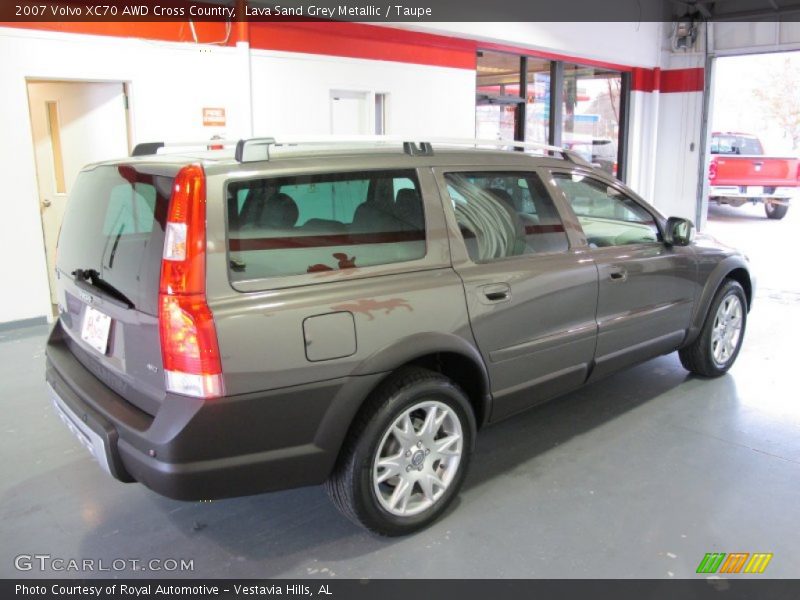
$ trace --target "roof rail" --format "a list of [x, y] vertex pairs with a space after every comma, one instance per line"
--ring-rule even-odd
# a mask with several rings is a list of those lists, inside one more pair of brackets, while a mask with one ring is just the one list
[[511, 140], [494, 140], [463, 138], [428, 138], [422, 142], [409, 141], [407, 137], [389, 136], [344, 136], [332, 135], [328, 136], [266, 137], [257, 137], [237, 140], [210, 139], [201, 141], [172, 143], [158, 142], [139, 143], [134, 147], [131, 156], [141, 156], [157, 154], [160, 149], [218, 149], [235, 146], [235, 159], [241, 163], [264, 161], [270, 160], [270, 146], [295, 146], [345, 144], [398, 145], [402, 147], [404, 153], [410, 156], [433, 156], [434, 146], [511, 148], [557, 154], [577, 165], [591, 167], [590, 163], [574, 151], [560, 147], [536, 142], [526, 142]]
[[[478, 147], [517, 148], [524, 150], [534, 150], [546, 153], [559, 154], [565, 159], [578, 165], [592, 167], [590, 163], [574, 151], [560, 147], [536, 142], [525, 142], [510, 140], [488, 140], [465, 138], [428, 138], [423, 142], [409, 141], [407, 137], [387, 136], [333, 136], [313, 137], [281, 138], [270, 137], [243, 139], [236, 144], [236, 161], [241, 162], [249, 162], [269, 160], [269, 146], [278, 146], [329, 145], [334, 144], [393, 144], [400, 145], [405, 153], [411, 156], [430, 156], [434, 154], [434, 146]], [[261, 152], [252, 152], [256, 148], [260, 148]]]
[[412, 156], [428, 156], [433, 154], [433, 148], [429, 142], [422, 142], [418, 144], [404, 139], [385, 136], [344, 136], [333, 135], [325, 137], [282, 137], [278, 140], [274, 137], [266, 137], [243, 139], [237, 143], [235, 157], [238, 162], [251, 162], [269, 160], [269, 146], [299, 146], [345, 144], [368, 144], [372, 145], [389, 144], [402, 145], [403, 151]]
[[536, 142], [527, 142], [512, 140], [497, 140], [475, 139], [449, 138], [435, 138], [430, 140], [437, 145], [450, 146], [463, 146], [472, 147], [487, 146], [501, 148], [519, 148], [525, 150], [536, 150], [547, 153], [561, 154], [563, 158], [581, 166], [593, 166], [576, 152], [562, 147]]

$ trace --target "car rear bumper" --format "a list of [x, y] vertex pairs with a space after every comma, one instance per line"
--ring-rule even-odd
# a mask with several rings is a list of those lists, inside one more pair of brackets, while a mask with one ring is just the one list
[[77, 360], [67, 346], [60, 327], [57, 323], [47, 345], [46, 378], [57, 414], [112, 477], [124, 482], [138, 481], [164, 496], [186, 500], [210, 499], [245, 495], [321, 483], [329, 476], [350, 423], [364, 398], [384, 375], [380, 374], [345, 378], [259, 393], [205, 400], [167, 394], [155, 417], [144, 413], [106, 386]]
[[747, 201], [763, 201], [768, 199], [780, 202], [789, 202], [797, 193], [797, 188], [791, 187], [740, 186], [730, 185], [724, 186], [709, 186], [709, 197], [714, 198], [726, 198], [739, 199]]

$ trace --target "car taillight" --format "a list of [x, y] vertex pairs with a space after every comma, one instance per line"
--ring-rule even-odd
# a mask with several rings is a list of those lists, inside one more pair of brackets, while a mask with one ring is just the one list
[[167, 391], [185, 395], [207, 398], [219, 396], [223, 394], [221, 361], [213, 316], [207, 304], [205, 289], [206, 216], [205, 176], [201, 165], [190, 165], [182, 169], [176, 176], [168, 213], [162, 262], [159, 301], [159, 324], [163, 364], [166, 376]]
[[717, 175], [717, 166], [716, 162], [712, 160], [709, 164], [709, 173], [708, 171], [709, 180], [712, 182], [716, 179]]
[[612, 168], [612, 175], [615, 177], [617, 177], [618, 171], [618, 163], [616, 162], [614, 162]]

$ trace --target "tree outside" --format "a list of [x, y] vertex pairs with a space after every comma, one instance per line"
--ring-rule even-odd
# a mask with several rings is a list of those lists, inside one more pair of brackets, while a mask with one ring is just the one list
[[716, 64], [713, 116], [713, 131], [734, 131], [755, 134], [760, 138], [767, 154], [783, 154], [800, 155], [800, 52], [793, 52], [719, 58]]

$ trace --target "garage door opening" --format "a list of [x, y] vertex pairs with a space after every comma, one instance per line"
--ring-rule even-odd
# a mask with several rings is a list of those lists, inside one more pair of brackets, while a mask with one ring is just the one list
[[800, 233], [799, 185], [800, 167], [800, 51], [719, 58], [715, 60], [710, 110], [706, 184], [707, 218], [705, 229], [714, 236], [743, 250], [749, 255], [761, 289], [800, 292], [800, 274], [786, 269], [782, 260], [796, 253], [794, 240]]
[[800, 153], [800, 52], [791, 52], [718, 58], [715, 62], [711, 112], [711, 125], [708, 164], [708, 219], [762, 219], [781, 220], [787, 215], [798, 185], [798, 157]]

